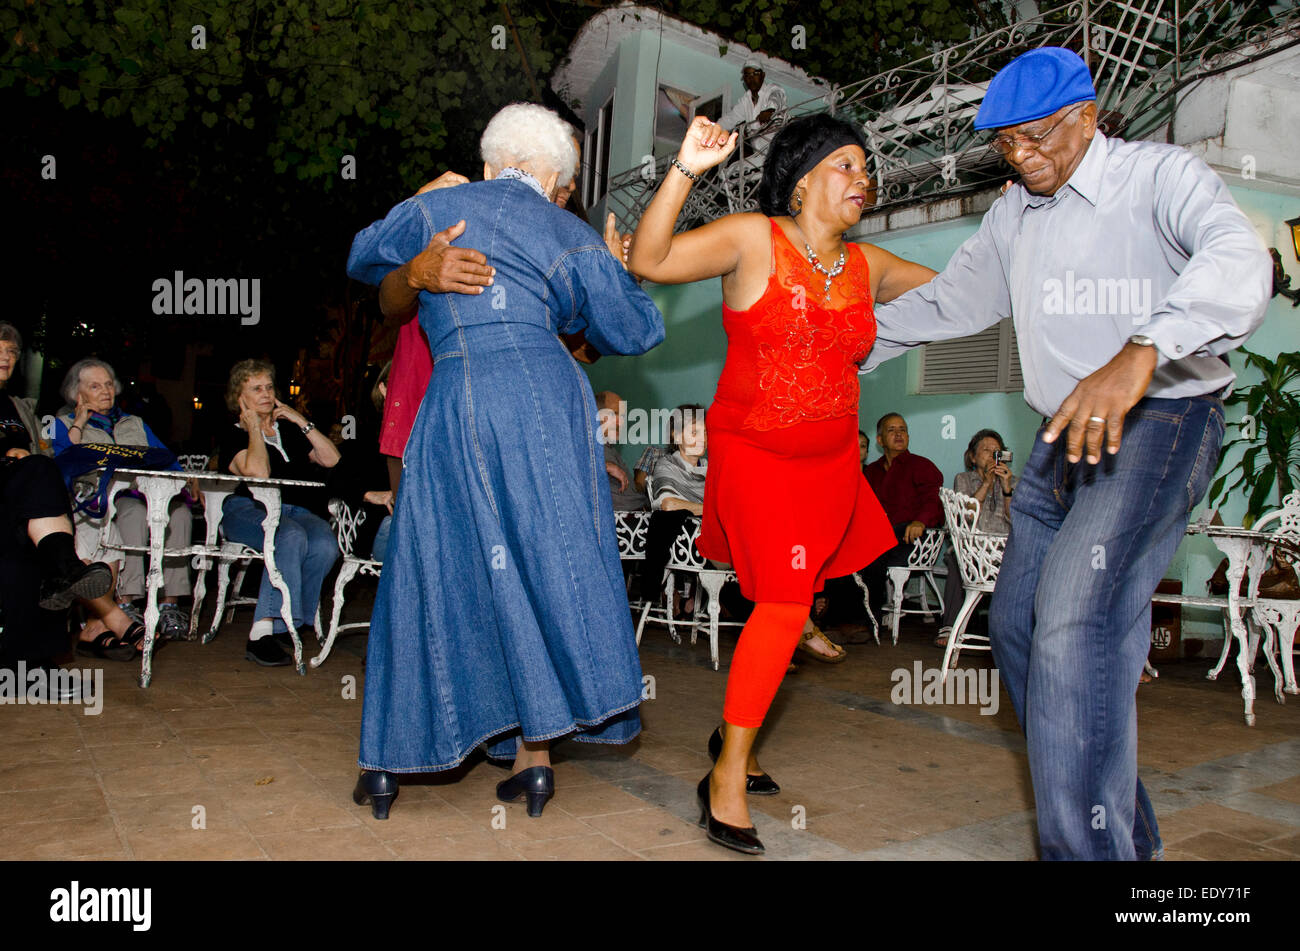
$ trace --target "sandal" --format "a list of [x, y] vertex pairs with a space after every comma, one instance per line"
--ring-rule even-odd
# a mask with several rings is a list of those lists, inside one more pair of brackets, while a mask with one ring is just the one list
[[[142, 656], [144, 640], [147, 632], [143, 623], [134, 621], [120, 639], [123, 644], [132, 646], [134, 656]], [[156, 634], [153, 646], [153, 654], [157, 654], [165, 643], [165, 639], [160, 634]]]
[[951, 628], [945, 627], [940, 629], [933, 643], [936, 648], [946, 648], [948, 639], [951, 633]]
[[[821, 662], [833, 664], [838, 664], [847, 659], [847, 655], [843, 648], [831, 642], [821, 630], [814, 625], [811, 631], [803, 635], [802, 639], [798, 645], [798, 650]], [[807, 645], [812, 638], [819, 638], [828, 646], [839, 653], [828, 655], [820, 652]]]
[[95, 657], [101, 659], [109, 659], [121, 661], [130, 661], [135, 653], [133, 646], [123, 644], [111, 631], [106, 630], [90, 641], [78, 640], [76, 649], [79, 654]]

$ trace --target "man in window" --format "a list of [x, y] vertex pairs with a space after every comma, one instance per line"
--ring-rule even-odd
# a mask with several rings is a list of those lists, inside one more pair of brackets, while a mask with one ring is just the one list
[[729, 131], [740, 129], [744, 140], [745, 163], [747, 167], [760, 167], [776, 130], [770, 128], [773, 118], [785, 110], [787, 103], [786, 92], [781, 86], [765, 83], [765, 73], [757, 59], [751, 58], [746, 60], [742, 69], [743, 92], [732, 108], [719, 118], [718, 125]]

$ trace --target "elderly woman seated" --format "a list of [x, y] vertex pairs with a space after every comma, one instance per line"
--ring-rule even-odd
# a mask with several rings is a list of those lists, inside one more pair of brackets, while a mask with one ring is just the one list
[[[704, 459], [707, 447], [707, 437], [704, 408], [699, 404], [683, 404], [672, 411], [669, 417], [669, 440], [676, 450], [659, 457], [651, 477], [651, 508], [655, 511], [686, 511], [697, 516], [702, 516], [707, 463]], [[805, 623], [798, 651], [820, 662], [837, 663], [847, 659], [843, 647], [832, 642], [809, 618]], [[686, 598], [681, 610], [690, 615], [694, 606], [692, 596]]]
[[[112, 572], [105, 563], [84, 564], [76, 555], [68, 496], [57, 466], [49, 456], [49, 445], [41, 439], [32, 401], [6, 393], [6, 386], [17, 368], [22, 352], [22, 337], [12, 324], [0, 321], [0, 609], [5, 614], [0, 635], [0, 668], [13, 670], [20, 661], [30, 667], [52, 665], [68, 648], [65, 620], [66, 610], [74, 599], [106, 595], [111, 586]], [[111, 633], [100, 642], [121, 651], [121, 645]]]
[[[1007, 463], [998, 455], [1007, 451], [1002, 437], [995, 430], [983, 429], [973, 436], [964, 455], [965, 470], [954, 476], [953, 485], [955, 491], [975, 498], [981, 504], [977, 529], [991, 534], [1010, 534], [1010, 505], [1016, 479]], [[948, 574], [945, 585], [943, 623], [934, 645], [944, 648], [964, 600], [963, 584], [955, 556], [950, 546], [945, 559]]]
[[[70, 366], [60, 391], [71, 410], [55, 418], [52, 446], [56, 457], [81, 445], [105, 445], [166, 447], [142, 418], [122, 412], [116, 401], [121, 388], [113, 368], [101, 359], [85, 358]], [[143, 631], [141, 599], [145, 596], [146, 555], [142, 552], [125, 552], [116, 583], [117, 605], [101, 605], [96, 610], [103, 625], [91, 625], [92, 634], [107, 628], [129, 642], [139, 643]], [[157, 633], [163, 637], [179, 637], [189, 633], [189, 617], [178, 602], [192, 593], [188, 557], [174, 555], [163, 560], [163, 592]], [[110, 546], [116, 540], [127, 546], [148, 546], [149, 540], [146, 505], [142, 495], [132, 490], [121, 490], [115, 497], [116, 513], [111, 527]], [[198, 488], [193, 485], [171, 500], [164, 545], [179, 549], [191, 545], [192, 516], [187, 497], [197, 500]], [[103, 521], [76, 514], [78, 552], [87, 559], [99, 548]], [[181, 471], [180, 463], [172, 463], [171, 469]]]
[[[273, 365], [261, 360], [242, 360], [232, 368], [226, 394], [227, 407], [239, 416], [219, 438], [219, 470], [246, 477], [317, 481], [342, 458], [336, 446], [301, 414], [277, 399]], [[289, 486], [281, 492], [281, 519], [274, 536], [275, 563], [289, 591], [293, 623], [301, 636], [312, 632], [322, 584], [340, 554], [336, 538], [328, 523], [308, 507], [319, 502], [318, 494], [312, 490]], [[284, 666], [293, 661], [284, 649], [293, 643], [281, 616], [281, 594], [264, 572], [245, 658], [263, 666]], [[259, 551], [263, 549], [265, 509], [243, 485], [224, 502], [222, 525], [226, 538]]]

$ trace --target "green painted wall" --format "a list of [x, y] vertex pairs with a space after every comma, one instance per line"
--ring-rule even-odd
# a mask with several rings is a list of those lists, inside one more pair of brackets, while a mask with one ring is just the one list
[[[648, 354], [635, 358], [606, 357], [589, 370], [594, 389], [615, 389], [632, 408], [671, 407], [688, 401], [709, 405], [725, 356], [726, 339], [722, 330], [720, 279], [675, 287], [645, 285], [665, 316], [666, 342]], [[962, 465], [962, 454], [972, 433], [986, 427], [998, 430], [1015, 453], [1017, 472], [1028, 456], [1041, 418], [1025, 404], [1020, 394], [993, 393], [921, 396], [914, 393], [920, 353], [914, 351], [861, 378], [860, 427], [873, 434], [875, 421], [886, 412], [899, 411], [908, 419], [912, 451], [932, 459], [949, 482]], [[977, 229], [980, 218], [972, 217], [876, 237], [876, 243], [897, 255], [941, 269], [958, 246]], [[1300, 214], [1300, 198], [1233, 184], [1230, 191], [1267, 243], [1282, 249], [1287, 270], [1300, 282], [1300, 266], [1295, 262], [1284, 220]], [[1272, 300], [1264, 324], [1246, 346], [1270, 358], [1285, 350], [1300, 350], [1300, 312], [1281, 296]], [[1209, 541], [1191, 538], [1181, 546], [1166, 576], [1183, 580], [1185, 593], [1204, 593], [1204, 584], [1221, 557]], [[1223, 631], [1215, 613], [1188, 609], [1184, 612], [1184, 636], [1217, 637]], [[1240, 524], [1245, 496], [1234, 496], [1221, 509], [1226, 524]], [[633, 465], [643, 446], [626, 446], [623, 453]], [[1240, 409], [1229, 408], [1228, 423], [1241, 420]], [[1242, 359], [1234, 353], [1232, 364], [1242, 374]], [[1245, 385], [1257, 377], [1253, 372], [1241, 375]], [[1238, 451], [1229, 450], [1229, 465]]]

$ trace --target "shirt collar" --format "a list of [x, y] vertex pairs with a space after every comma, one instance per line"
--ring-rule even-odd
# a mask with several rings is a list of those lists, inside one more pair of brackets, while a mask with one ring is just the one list
[[1037, 195], [1026, 191], [1028, 206], [1039, 207], [1057, 201], [1065, 187], [1069, 187], [1095, 207], [1099, 201], [1108, 151], [1108, 141], [1103, 133], [1096, 131], [1083, 159], [1064, 185], [1053, 195]]

